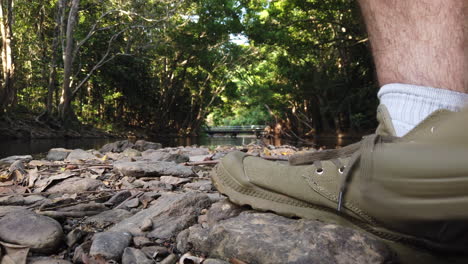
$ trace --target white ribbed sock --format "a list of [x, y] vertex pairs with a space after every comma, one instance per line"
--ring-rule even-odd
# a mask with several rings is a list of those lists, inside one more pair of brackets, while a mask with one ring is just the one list
[[397, 136], [403, 136], [433, 112], [439, 109], [447, 109], [451, 111], [458, 111], [468, 104], [468, 94], [448, 90], [429, 87], [395, 83], [385, 85], [379, 90], [378, 95], [381, 104], [384, 104], [387, 108], [391, 117]]

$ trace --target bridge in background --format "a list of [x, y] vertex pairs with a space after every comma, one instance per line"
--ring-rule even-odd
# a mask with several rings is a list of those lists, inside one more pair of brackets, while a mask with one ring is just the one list
[[254, 134], [257, 138], [261, 138], [265, 133], [265, 125], [250, 125], [248, 126], [225, 126], [209, 127], [205, 128], [204, 132], [208, 134], [210, 136], [217, 134], [223, 135], [230, 134], [232, 138], [233, 137], [237, 137], [238, 134]]

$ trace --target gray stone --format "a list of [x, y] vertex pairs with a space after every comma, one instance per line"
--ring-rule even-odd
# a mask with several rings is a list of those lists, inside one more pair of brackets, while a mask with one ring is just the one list
[[122, 264], [154, 264], [153, 260], [149, 259], [144, 252], [138, 249], [127, 247], [124, 251], [122, 258]]
[[65, 161], [74, 162], [82, 160], [83, 161], [89, 160], [98, 159], [96, 156], [91, 153], [81, 149], [75, 149], [71, 151], [65, 160]]
[[113, 209], [111, 210], [102, 212], [102, 213], [89, 217], [85, 220], [84, 221], [85, 224], [89, 224], [94, 226], [98, 228], [104, 228], [117, 223], [123, 220], [132, 216], [132, 214], [126, 210], [122, 209]]
[[269, 213], [258, 213], [250, 211], [241, 213], [239, 216], [222, 221], [208, 228], [203, 228], [198, 225], [190, 227], [187, 241], [176, 241], [183, 249], [192, 244], [194, 251], [216, 258], [225, 259], [235, 258], [250, 263], [267, 263], [272, 264], [297, 263], [390, 263], [394, 255], [384, 243], [357, 230], [311, 220], [295, 220]]
[[133, 143], [127, 140], [121, 140], [123, 141], [118, 141], [104, 145], [99, 151], [102, 153], [112, 152], [119, 153], [128, 148], [132, 148], [134, 145]]
[[126, 148], [122, 153], [125, 157], [132, 157], [132, 158], [141, 156], [141, 152], [135, 149], [130, 148]]
[[90, 249], [92, 241], [88, 240], [86, 241], [75, 248], [73, 255], [73, 260], [72, 258], [73, 263], [82, 264], [85, 262], [84, 260], [89, 258], [88, 253]]
[[195, 190], [203, 191], [208, 192], [206, 191], [211, 191], [213, 188], [211, 181], [207, 180], [199, 180], [201, 181], [196, 181], [192, 183], [185, 184], [183, 188], [187, 188]]
[[103, 233], [98, 233], [94, 235], [92, 244], [90, 250], [90, 255], [95, 256], [99, 255], [107, 259], [119, 261], [125, 248], [128, 247], [131, 241], [132, 237], [129, 233], [119, 232], [101, 232]]
[[144, 161], [137, 161], [135, 162], [114, 162], [114, 169], [126, 176], [142, 177], [151, 176], [155, 176], [172, 175], [182, 177], [187, 177], [195, 175], [190, 167], [185, 166], [171, 162], [159, 161], [152, 162]]
[[128, 208], [135, 208], [139, 206], [139, 200], [138, 198], [135, 198], [131, 199], [129, 201], [125, 202], [125, 206]]
[[27, 209], [21, 206], [0, 206], [0, 218], [3, 217], [8, 214], [12, 212], [21, 211], [28, 211]]
[[123, 190], [113, 195], [106, 203], [106, 205], [117, 205], [124, 201], [132, 195], [130, 191], [126, 190]]
[[176, 163], [182, 163], [189, 162], [190, 160], [189, 156], [188, 156], [184, 154], [171, 154], [164, 160], [167, 161], [172, 161]]
[[217, 259], [207, 258], [209, 259], [204, 259], [206, 260], [202, 263], [205, 264], [230, 264], [229, 262]]
[[102, 187], [103, 188], [106, 186], [101, 181], [94, 179], [88, 178], [72, 177], [67, 179], [66, 179], [50, 187], [48, 187], [47, 191], [52, 192], [74, 192], [79, 193], [85, 191], [93, 191], [97, 190]]
[[211, 203], [210, 199], [205, 194], [199, 193], [189, 192], [191, 193], [173, 194], [169, 193], [162, 196], [150, 207], [141, 211], [133, 216], [122, 221], [110, 229], [110, 231], [119, 232], [128, 232], [135, 236], [145, 235], [145, 232], [141, 230], [142, 223], [147, 222], [149, 218], [152, 223], [152, 231], [146, 236], [150, 238], [160, 238], [165, 239], [173, 237], [180, 231], [195, 223], [202, 209], [207, 208]]
[[2, 218], [0, 220], [0, 239], [3, 241], [15, 244], [24, 245], [30, 247], [32, 252], [40, 252], [47, 253], [55, 251], [63, 240], [63, 233], [61, 225], [55, 220], [49, 217], [39, 215], [29, 211], [21, 210], [19, 211], [14, 211], [7, 214]]
[[72, 150], [61, 148], [53, 148], [49, 150], [49, 151], [46, 158], [47, 160], [56, 161], [60, 161], [65, 160], [72, 151]]
[[146, 237], [142, 236], [135, 236], [137, 237], [133, 237], [133, 243], [136, 247], [141, 248], [141, 247], [154, 245], [154, 243]]
[[144, 160], [159, 161], [164, 161], [172, 155], [167, 152], [168, 151], [160, 150], [148, 150], [141, 153]]
[[10, 165], [12, 164], [16, 161], [28, 162], [32, 160], [32, 156], [30, 155], [14, 155], [16, 156], [11, 156], [1, 159], [0, 160], [0, 164], [5, 164]]
[[204, 161], [211, 158], [212, 155], [210, 154], [208, 155], [202, 155], [190, 156], [190, 162], [199, 162]]
[[135, 143], [134, 148], [140, 151], [145, 151], [151, 149], [159, 149], [163, 146], [159, 143], [151, 142], [143, 140], [137, 140]]
[[30, 264], [72, 264], [71, 262], [63, 259], [59, 259], [48, 257], [36, 257], [34, 258], [28, 258], [27, 263]]
[[211, 226], [223, 220], [238, 216], [241, 212], [246, 210], [246, 209], [239, 206], [230, 202], [230, 201], [226, 199], [221, 201], [214, 203], [208, 211], [206, 217], [207, 215], [207, 223]]
[[161, 176], [160, 178], [160, 182], [174, 185], [178, 185], [184, 183], [190, 182], [190, 179], [184, 178], [175, 177], [171, 176]]
[[209, 155], [210, 153], [208, 148], [204, 148], [200, 147], [201, 148], [191, 147], [185, 147], [183, 148], [175, 150], [174, 153], [185, 154], [189, 156], [196, 156], [205, 155]]
[[164, 247], [158, 246], [147, 246], [149, 247], [144, 247], [141, 249], [149, 258], [153, 258], [156, 256], [161, 257], [165, 257], [169, 255], [170, 253], [168, 249]]

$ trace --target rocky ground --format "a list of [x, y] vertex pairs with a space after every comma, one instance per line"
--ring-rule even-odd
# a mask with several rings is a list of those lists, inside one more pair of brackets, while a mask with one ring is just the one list
[[31, 156], [14, 156], [0, 160], [0, 241], [2, 256], [1, 263], [86, 263], [141, 263], [182, 264], [193, 263], [213, 264], [232, 263], [390, 263], [392, 256], [391, 251], [383, 243], [356, 230], [310, 220], [287, 218], [270, 213], [259, 212], [232, 204], [215, 190], [210, 180], [214, 165], [229, 151], [241, 150], [270, 159], [283, 159], [298, 150], [291, 147], [279, 147], [251, 145], [242, 147], [219, 147], [215, 149], [196, 147], [161, 148], [161, 144], [143, 141], [119, 141], [105, 146], [99, 150], [83, 150], [51, 149], [44, 160], [33, 160]]

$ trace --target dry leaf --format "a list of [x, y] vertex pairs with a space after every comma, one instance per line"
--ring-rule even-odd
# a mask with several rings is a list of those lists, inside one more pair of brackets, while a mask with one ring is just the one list
[[39, 175], [37, 167], [33, 169], [28, 171], [28, 187], [30, 188], [34, 187], [35, 180], [36, 181], [39, 177]]
[[26, 264], [26, 261], [29, 250], [29, 247], [20, 245], [16, 245], [0, 241], [0, 245], [2, 246], [2, 250], [3, 256], [1, 260], [0, 264]]

